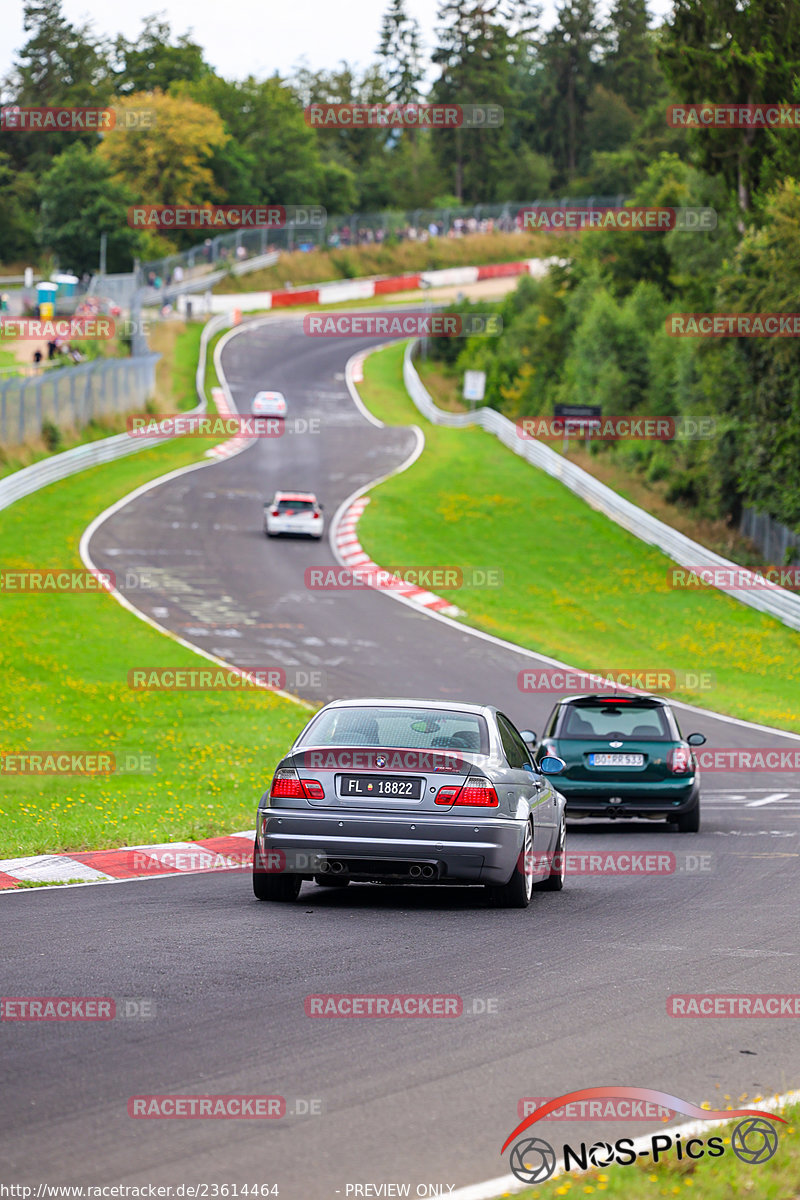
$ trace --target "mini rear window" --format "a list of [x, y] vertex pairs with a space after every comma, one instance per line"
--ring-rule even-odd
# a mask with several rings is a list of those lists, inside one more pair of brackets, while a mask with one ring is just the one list
[[660, 707], [621, 704], [617, 706], [610, 703], [604, 706], [586, 706], [568, 705], [564, 708], [561, 725], [557, 737], [570, 739], [599, 738], [606, 740], [642, 740], [669, 741], [673, 740], [664, 709]]
[[299, 744], [304, 748], [336, 745], [345, 746], [368, 746], [390, 749], [441, 749], [488, 753], [488, 730], [484, 718], [476, 714], [441, 710], [387, 707], [367, 707], [333, 708], [321, 714], [303, 735]]
[[312, 511], [314, 508], [314, 503], [309, 500], [280, 500], [276, 507], [280, 513], [291, 512], [299, 512]]

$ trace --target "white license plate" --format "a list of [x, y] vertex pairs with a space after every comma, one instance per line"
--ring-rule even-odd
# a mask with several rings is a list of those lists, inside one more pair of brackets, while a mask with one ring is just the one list
[[589, 755], [589, 765], [594, 766], [606, 767], [609, 766], [641, 766], [645, 763], [643, 754], [637, 753], [593, 753]]

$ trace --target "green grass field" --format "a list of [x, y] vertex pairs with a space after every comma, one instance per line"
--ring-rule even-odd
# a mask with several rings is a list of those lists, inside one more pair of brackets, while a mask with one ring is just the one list
[[593, 510], [561, 484], [537, 470], [480, 429], [452, 430], [430, 425], [408, 399], [402, 381], [402, 344], [369, 356], [360, 392], [369, 409], [388, 424], [417, 424], [425, 431], [426, 450], [410, 469], [378, 486], [359, 524], [359, 537], [365, 549], [379, 565], [440, 565], [502, 569], [504, 586], [439, 591], [465, 612], [466, 623], [583, 669], [672, 669], [711, 673], [711, 689], [674, 693], [687, 702], [755, 721], [800, 731], [800, 634], [715, 591], [669, 590], [665, 575], [672, 562]]
[[[307, 709], [259, 689], [213, 692], [134, 692], [127, 685], [127, 670], [136, 667], [197, 667], [211, 664], [139, 621], [106, 593], [17, 594], [0, 591], [0, 699], [1, 755], [50, 750], [145, 755], [156, 761], [154, 772], [96, 776], [32, 776], [3, 774], [0, 778], [0, 858], [206, 837], [252, 827], [256, 805], [277, 759], [307, 719]], [[69, 478], [0, 511], [3, 570], [82, 567], [77, 551], [81, 533], [94, 516], [134, 488], [173, 469], [199, 461], [213, 440], [181, 439]], [[190, 347], [176, 357], [187, 388], [194, 385]]]
[[[693, 1197], [697, 1200], [796, 1200], [800, 1192], [800, 1106], [793, 1104], [780, 1112], [789, 1124], [775, 1124], [778, 1137], [778, 1149], [768, 1162], [757, 1164], [745, 1164], [730, 1151], [731, 1126], [709, 1128], [708, 1133], [696, 1135], [706, 1141], [713, 1136], [722, 1136], [725, 1153], [713, 1158], [679, 1159], [673, 1148], [656, 1164], [645, 1162], [556, 1177], [547, 1183], [514, 1193], [514, 1200], [552, 1200], [556, 1197], [569, 1197], [573, 1200], [590, 1195], [601, 1195], [608, 1200], [660, 1200], [664, 1197]], [[557, 1126], [547, 1123], [537, 1135], [550, 1142], [559, 1154], [562, 1140], [572, 1145], [565, 1122]], [[610, 1136], [598, 1131], [598, 1140], [613, 1140], [618, 1134]], [[748, 1100], [746, 1106], [759, 1108], [759, 1102]]]

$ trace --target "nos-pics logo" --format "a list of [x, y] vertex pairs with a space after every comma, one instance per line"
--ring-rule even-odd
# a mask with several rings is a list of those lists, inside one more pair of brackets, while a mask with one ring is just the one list
[[[678, 1097], [651, 1089], [631, 1087], [598, 1087], [579, 1090], [551, 1099], [523, 1120], [511, 1133], [501, 1149], [501, 1154], [518, 1138], [511, 1150], [509, 1164], [512, 1173], [525, 1185], [543, 1183], [553, 1175], [558, 1165], [558, 1154], [549, 1142], [535, 1136], [520, 1138], [533, 1124], [566, 1104], [582, 1100], [614, 1098], [647, 1101], [700, 1120], [729, 1120], [739, 1117], [748, 1118], [735, 1125], [731, 1140], [731, 1149], [738, 1158], [749, 1165], [763, 1164], [774, 1155], [779, 1144], [774, 1122], [786, 1123], [783, 1118], [763, 1110], [705, 1110]], [[705, 1140], [695, 1137], [683, 1141], [680, 1134], [665, 1134], [651, 1135], [649, 1143], [637, 1151], [633, 1139], [623, 1138], [612, 1143], [599, 1141], [589, 1146], [582, 1142], [578, 1148], [567, 1145], [562, 1146], [563, 1171], [632, 1164], [639, 1158], [651, 1158], [655, 1164], [666, 1152], [673, 1151], [679, 1160], [685, 1158], [720, 1157], [725, 1151], [723, 1140], [718, 1135]]]

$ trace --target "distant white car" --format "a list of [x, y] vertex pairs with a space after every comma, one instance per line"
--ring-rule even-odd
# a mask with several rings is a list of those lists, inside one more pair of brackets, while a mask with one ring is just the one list
[[264, 506], [264, 530], [268, 537], [284, 534], [304, 535], [320, 540], [324, 531], [324, 518], [322, 514], [322, 506], [313, 493], [287, 492], [280, 491], [275, 493], [273, 500]]
[[260, 391], [251, 399], [250, 412], [252, 416], [271, 417], [285, 419], [287, 410], [287, 403], [282, 393], [275, 391]]

